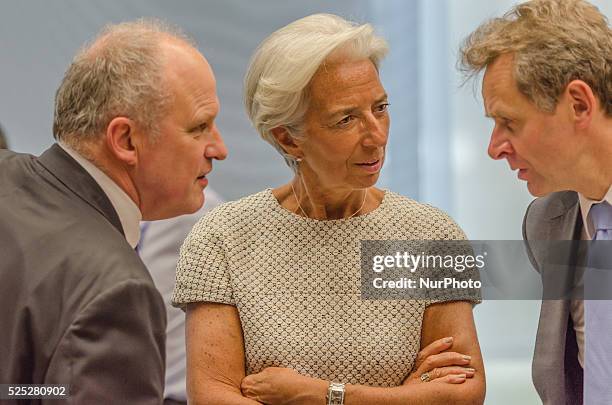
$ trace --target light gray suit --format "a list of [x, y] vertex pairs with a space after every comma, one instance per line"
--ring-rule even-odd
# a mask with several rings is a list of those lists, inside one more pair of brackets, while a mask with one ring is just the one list
[[[581, 291], [574, 289], [575, 269], [585, 261], [584, 252], [579, 249], [578, 245], [562, 253], [563, 257], [559, 257], [559, 251], [554, 260], [550, 260], [550, 252], [544, 245], [533, 242], [541, 240], [580, 240], [583, 225], [577, 192], [565, 191], [551, 194], [533, 201], [528, 208], [523, 222], [523, 235], [531, 261], [536, 269], [542, 274], [544, 288], [554, 284], [557, 289], [560, 285], [565, 291], [573, 291], [573, 295], [566, 295], [566, 299], [554, 300], [543, 300], [541, 310], [532, 370], [534, 385], [545, 405], [583, 404], [583, 371], [578, 361], [578, 349], [570, 311], [570, 297], [579, 298]], [[559, 263], [559, 259], [566, 264], [564, 272], [549, 263]]]

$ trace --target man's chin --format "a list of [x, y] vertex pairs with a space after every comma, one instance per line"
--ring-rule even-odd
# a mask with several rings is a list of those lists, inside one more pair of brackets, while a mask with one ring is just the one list
[[173, 206], [166, 205], [159, 210], [155, 210], [154, 212], [142, 212], [142, 219], [147, 221], [168, 219], [184, 215], [192, 214], [198, 211], [204, 205], [205, 197], [203, 193], [197, 198], [190, 200], [189, 204], [184, 204]]
[[534, 181], [527, 181], [527, 188], [530, 194], [535, 197], [543, 197], [553, 192], [558, 191], [549, 186], [542, 182]]
[[196, 212], [201, 209], [204, 204], [205, 200], [205, 194], [203, 193], [198, 197], [200, 198], [194, 198], [193, 202], [188, 206], [190, 207], [185, 207], [185, 212], [181, 213], [180, 212], [177, 216], [189, 214], [192, 214]]

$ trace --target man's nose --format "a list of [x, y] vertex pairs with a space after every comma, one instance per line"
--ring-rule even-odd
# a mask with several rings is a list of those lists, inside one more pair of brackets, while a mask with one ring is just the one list
[[213, 140], [206, 148], [205, 151], [205, 157], [212, 159], [220, 160], [224, 160], [228, 155], [228, 151], [226, 147], [220, 132], [216, 126], [212, 130]]
[[497, 160], [502, 159], [514, 153], [512, 145], [508, 139], [501, 135], [496, 129], [495, 127], [491, 135], [490, 142], [488, 148], [488, 154], [492, 159]]

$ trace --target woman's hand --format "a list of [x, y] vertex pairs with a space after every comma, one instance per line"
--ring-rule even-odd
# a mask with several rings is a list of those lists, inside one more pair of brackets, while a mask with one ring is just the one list
[[448, 351], [452, 346], [453, 342], [453, 337], [447, 337], [433, 342], [420, 351], [416, 359], [413, 371], [402, 384], [405, 385], [419, 383], [424, 383], [422, 376], [427, 373], [425, 376], [429, 376], [429, 382], [442, 382], [454, 384], [460, 384], [466, 381], [466, 378], [473, 378], [475, 371], [473, 368], [469, 367], [471, 359], [469, 356], [454, 352]]
[[325, 403], [328, 385], [327, 381], [312, 378], [301, 375], [292, 369], [273, 367], [269, 367], [256, 374], [249, 375], [242, 380], [241, 387], [242, 394], [246, 397], [267, 405], [278, 405], [282, 404], [293, 405], [306, 405], [316, 403]]
[[[245, 397], [267, 405], [307, 405], [315, 403], [325, 404], [328, 385], [326, 381], [301, 375], [294, 370], [286, 368], [269, 367], [259, 373], [247, 376], [241, 382], [241, 392]], [[460, 384], [473, 377], [476, 371], [470, 367], [471, 357], [459, 353], [448, 351], [453, 345], [453, 338], [444, 338], [435, 341], [428, 345], [418, 354], [413, 371], [404, 381], [402, 385], [423, 384], [422, 375], [428, 373], [430, 382], [453, 384]]]

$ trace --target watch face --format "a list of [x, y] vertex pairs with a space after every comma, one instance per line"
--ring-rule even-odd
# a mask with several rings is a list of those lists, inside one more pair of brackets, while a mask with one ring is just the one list
[[330, 405], [342, 405], [343, 403], [342, 398], [339, 396], [342, 394], [338, 393], [334, 393], [336, 394], [333, 394], [330, 402]]
[[335, 383], [331, 383], [329, 387], [328, 395], [329, 399], [328, 401], [328, 405], [344, 405], [344, 384]]

